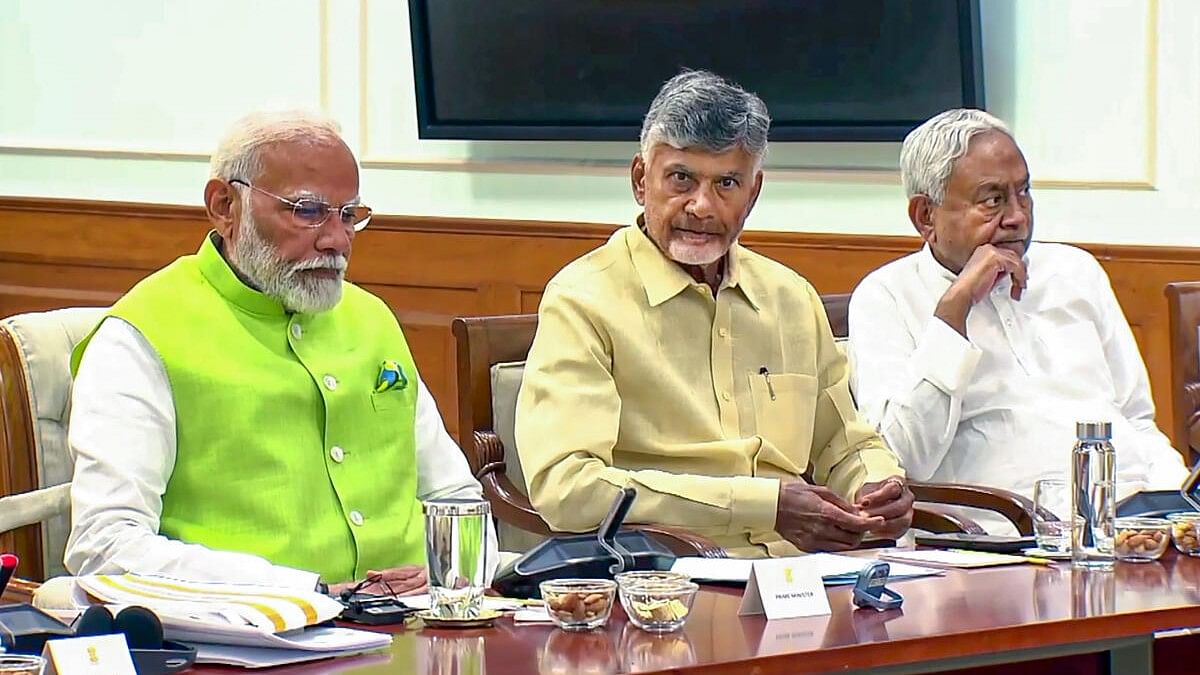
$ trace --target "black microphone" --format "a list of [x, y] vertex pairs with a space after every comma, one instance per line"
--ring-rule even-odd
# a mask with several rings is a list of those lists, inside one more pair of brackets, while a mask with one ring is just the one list
[[111, 634], [115, 632], [113, 616], [108, 608], [102, 605], [91, 605], [80, 615], [76, 619], [72, 626], [76, 637], [103, 635]]
[[130, 649], [151, 650], [162, 650], [164, 641], [163, 628], [160, 619], [149, 609], [139, 606], [132, 606], [122, 609], [116, 616], [114, 622], [115, 632], [125, 633], [127, 645]]

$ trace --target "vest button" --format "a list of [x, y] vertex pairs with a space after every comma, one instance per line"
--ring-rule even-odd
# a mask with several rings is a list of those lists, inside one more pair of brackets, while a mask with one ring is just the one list
[[323, 378], [323, 382], [325, 386], [328, 390], [332, 391], [336, 390], [338, 383], [337, 378], [332, 375], [327, 374]]
[[363, 515], [358, 511], [357, 510], [349, 512], [349, 518], [352, 523], [357, 526], [363, 525], [364, 519]]
[[291, 326], [291, 333], [294, 339], [301, 339], [303, 331], [302, 326], [298, 323], [293, 323]]
[[330, 451], [330, 455], [334, 462], [341, 463], [344, 459], [344, 451], [341, 447], [337, 446], [333, 446]]

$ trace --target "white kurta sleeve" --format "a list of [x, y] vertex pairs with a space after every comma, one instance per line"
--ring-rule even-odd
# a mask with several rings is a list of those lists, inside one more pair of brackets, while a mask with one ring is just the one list
[[848, 318], [850, 343], [853, 360], [852, 387], [861, 413], [876, 426], [899, 458], [909, 477], [915, 480], [928, 480], [944, 459], [954, 439], [962, 411], [962, 399], [983, 353], [940, 319], [930, 316], [920, 334], [912, 334], [902, 320], [896, 299], [879, 282], [868, 278], [855, 291], [850, 301]]
[[[472, 474], [463, 452], [447, 433], [435, 401], [422, 381], [417, 378], [418, 391], [415, 427], [416, 451], [418, 463], [418, 498], [422, 500], [445, 498], [482, 499], [482, 488]], [[493, 522], [488, 523], [488, 558], [490, 567], [489, 578], [499, 563], [497, 534]]]

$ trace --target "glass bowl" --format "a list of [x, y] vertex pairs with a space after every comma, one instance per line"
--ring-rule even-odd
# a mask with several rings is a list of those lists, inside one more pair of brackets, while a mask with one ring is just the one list
[[0, 673], [17, 675], [18, 674], [37, 675], [41, 673], [47, 662], [40, 656], [32, 655], [0, 654]]
[[696, 583], [679, 578], [626, 581], [619, 589], [620, 601], [630, 621], [639, 628], [650, 632], [661, 633], [676, 631], [683, 627], [691, 611], [693, 602], [699, 587]]
[[548, 613], [553, 623], [560, 628], [571, 631], [587, 631], [603, 626], [609, 619], [615, 600], [617, 585], [614, 581], [603, 579], [560, 579], [541, 582], [539, 588]]
[[682, 573], [670, 571], [652, 571], [632, 571], [616, 574], [614, 578], [619, 588], [628, 585], [643, 582], [669, 582], [690, 581], [690, 577]]
[[1167, 549], [1171, 536], [1172, 526], [1169, 520], [1162, 518], [1138, 517], [1116, 518], [1114, 546], [1115, 557], [1119, 560], [1130, 562], [1147, 562], [1159, 559]]
[[1167, 517], [1171, 524], [1172, 530], [1172, 537], [1175, 547], [1179, 552], [1193, 556], [1200, 556], [1200, 534], [1198, 534], [1198, 525], [1200, 525], [1200, 513], [1194, 512], [1171, 513]]

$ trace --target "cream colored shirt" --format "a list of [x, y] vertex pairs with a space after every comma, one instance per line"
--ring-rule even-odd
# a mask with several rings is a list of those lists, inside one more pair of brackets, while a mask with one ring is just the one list
[[516, 412], [517, 444], [532, 503], [554, 530], [583, 531], [597, 527], [620, 489], [631, 485], [639, 492], [626, 521], [678, 526], [711, 538], [737, 556], [788, 555], [798, 551], [774, 532], [780, 477], [796, 478], [811, 467], [814, 480], [850, 498], [864, 483], [902, 474], [896, 458], [871, 427], [860, 421], [849, 394], [847, 361], [836, 347], [820, 299], [812, 286], [790, 269], [735, 244], [730, 250], [726, 275], [716, 295], [663, 255], [638, 227], [619, 229], [606, 244], [568, 265], [549, 282], [540, 305], [538, 330], [529, 354]]

